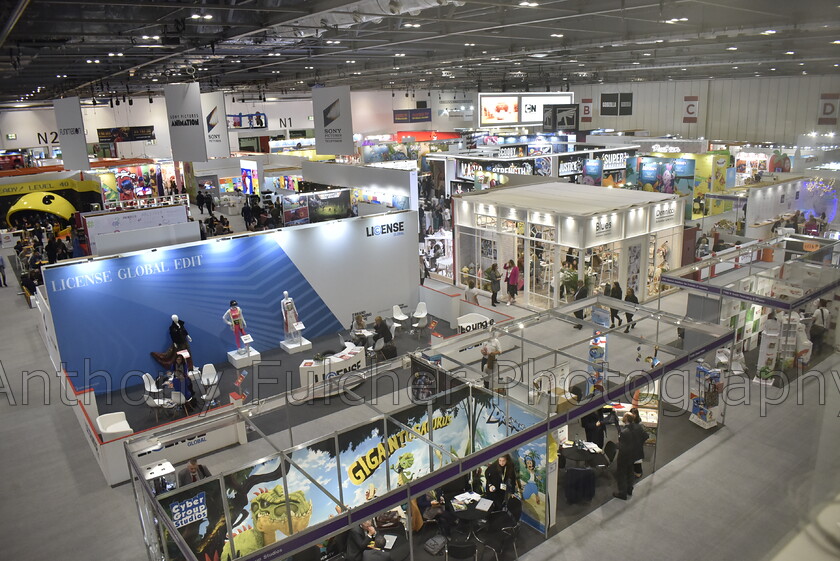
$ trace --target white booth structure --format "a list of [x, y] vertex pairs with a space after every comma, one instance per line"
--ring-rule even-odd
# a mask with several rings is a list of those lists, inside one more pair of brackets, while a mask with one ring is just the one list
[[[681, 257], [684, 202], [675, 195], [554, 182], [488, 190], [457, 195], [454, 202], [456, 283], [464, 285], [472, 278], [481, 289], [488, 290], [490, 285], [484, 279], [487, 269], [497, 262], [500, 270], [510, 260], [517, 262], [521, 271], [520, 302], [540, 308], [554, 307], [571, 297], [578, 277], [587, 279], [590, 296], [606, 283], [619, 282], [623, 289], [632, 287], [641, 302], [659, 292], [662, 273], [679, 266]], [[504, 285], [499, 298], [504, 299]]]

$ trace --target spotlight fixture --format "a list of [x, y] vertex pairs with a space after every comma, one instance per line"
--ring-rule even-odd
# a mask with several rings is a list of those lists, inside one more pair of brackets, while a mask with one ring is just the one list
[[556, 33], [554, 33], [550, 35], [550, 37], [555, 38], [563, 38], [564, 36], [564, 34]]
[[734, 46], [730, 46], [729, 48], [728, 46], [726, 50], [731, 51], [737, 51], [738, 49], [738, 47]]
[[150, 94], [148, 98], [149, 103], [152, 104], [153, 104], [153, 98], [151, 94]]
[[529, 1], [525, 0], [522, 0], [524, 1], [519, 2], [519, 6], [524, 7], [537, 7], [540, 5], [536, 2]]
[[420, 24], [416, 23], [405, 23], [403, 26], [403, 27], [408, 28], [419, 28], [420, 26]]
[[129, 98], [128, 100], [128, 104], [129, 106], [133, 106], [133, 98]]

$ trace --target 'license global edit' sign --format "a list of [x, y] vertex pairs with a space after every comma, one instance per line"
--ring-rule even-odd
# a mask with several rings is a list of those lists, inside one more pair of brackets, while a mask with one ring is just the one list
[[372, 237], [376, 236], [392, 234], [395, 236], [400, 236], [405, 234], [405, 222], [403, 221], [393, 223], [374, 226], [366, 227], [365, 231], [367, 237]]

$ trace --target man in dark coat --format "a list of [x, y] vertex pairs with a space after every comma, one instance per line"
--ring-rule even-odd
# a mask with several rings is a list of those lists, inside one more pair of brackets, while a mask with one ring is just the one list
[[619, 437], [619, 447], [617, 461], [616, 478], [618, 487], [618, 491], [613, 493], [614, 497], [625, 500], [632, 496], [634, 480], [635, 480], [634, 469], [634, 463], [639, 452], [639, 448], [637, 432], [632, 427], [635, 421], [635, 416], [631, 413], [626, 413], [622, 419], [623, 427], [620, 432]]

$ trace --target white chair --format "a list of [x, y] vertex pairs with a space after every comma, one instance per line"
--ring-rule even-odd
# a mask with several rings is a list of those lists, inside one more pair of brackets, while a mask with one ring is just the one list
[[420, 303], [419, 301], [413, 316], [416, 319], [418, 319], [426, 317], [428, 313], [427, 311], [427, 307], [425, 302], [421, 301]]
[[154, 397], [158, 397], [162, 396], [162, 390], [158, 388], [156, 383], [153, 377], [148, 373], [144, 373], [142, 377], [144, 385], [144, 389], [147, 395]]
[[416, 330], [419, 340], [421, 338], [423, 330], [428, 326], [428, 316], [423, 316], [419, 318], [417, 322], [412, 324], [413, 330]]
[[194, 369], [187, 372], [188, 376], [191, 381], [192, 381], [194, 385], [198, 383], [203, 380], [203, 376], [202, 372], [198, 369]]
[[394, 323], [395, 327], [400, 327], [403, 325], [398, 322], [404, 322], [409, 320], [409, 317], [403, 313], [398, 305], [393, 305], [392, 316]]
[[185, 415], [189, 414], [187, 409], [188, 401], [185, 395], [178, 391], [173, 391], [171, 394], [170, 399], [174, 407], [183, 407]]
[[101, 415], [96, 418], [96, 424], [104, 442], [131, 435], [134, 432], [128, 423], [124, 412], [115, 412]]
[[150, 411], [154, 411], [155, 415], [156, 422], [158, 422], [158, 410], [161, 409], [166, 410], [170, 410], [174, 409], [175, 405], [171, 400], [167, 399], [158, 399], [154, 398], [147, 394], [144, 398], [146, 404], [150, 409]]
[[382, 349], [385, 345], [385, 341], [384, 338], [380, 338], [375, 341], [373, 346], [367, 348], [367, 351], [376, 355], [381, 354]]
[[206, 404], [210, 404], [211, 406], [215, 406], [215, 400], [220, 394], [220, 380], [221, 376], [218, 376], [214, 379], [202, 379], [203, 394], [201, 396], [202, 402]]
[[208, 363], [202, 367], [202, 372], [201, 379], [204, 380], [211, 379], [215, 379], [217, 375], [216, 367], [212, 364]]

